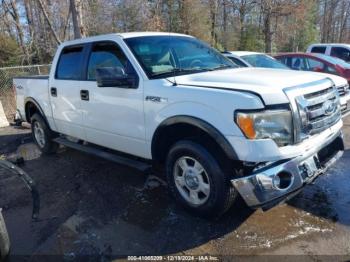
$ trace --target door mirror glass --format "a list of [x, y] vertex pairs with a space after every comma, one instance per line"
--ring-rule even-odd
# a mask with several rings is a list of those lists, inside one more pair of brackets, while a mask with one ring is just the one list
[[138, 83], [138, 79], [136, 75], [132, 74], [127, 74], [122, 67], [101, 67], [96, 69], [96, 79], [98, 87], [110, 87], [131, 88], [137, 88]]

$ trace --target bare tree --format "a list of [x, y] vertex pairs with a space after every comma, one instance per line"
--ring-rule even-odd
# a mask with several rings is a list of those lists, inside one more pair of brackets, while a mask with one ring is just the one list
[[24, 61], [29, 62], [29, 56], [25, 41], [24, 40], [24, 35], [22, 26], [20, 22], [20, 18], [17, 7], [17, 4], [15, 0], [11, 0], [8, 2], [4, 0], [2, 0], [2, 4], [5, 11], [5, 12], [11, 16], [15, 25], [17, 32], [19, 42], [20, 46], [23, 51], [24, 57]]
[[210, 27], [211, 43], [214, 47], [217, 43], [217, 35], [216, 31], [217, 19], [219, 3], [219, 0], [209, 0], [210, 19]]
[[272, 28], [274, 22], [276, 28], [277, 26], [279, 17], [290, 15], [292, 11], [290, 7], [291, 7], [291, 1], [281, 0], [261, 0], [260, 4], [261, 12], [263, 16], [263, 29], [265, 45], [265, 52], [267, 53], [271, 53], [272, 51], [273, 36], [275, 32], [276, 31]]
[[55, 41], [59, 44], [61, 43], [61, 41], [59, 37], [55, 31], [52, 24], [50, 19], [47, 13], [45, 6], [43, 4], [42, 0], [37, 0], [41, 9], [41, 10], [44, 15], [45, 19], [46, 20], [51, 32], [54, 37]]
[[232, 3], [234, 9], [237, 10], [238, 10], [239, 16], [239, 24], [240, 36], [239, 47], [240, 49], [244, 49], [245, 45], [244, 37], [245, 25], [245, 21], [246, 17], [252, 10], [256, 5], [256, 0], [233, 0]]
[[81, 0], [70, 0], [70, 8], [72, 16], [73, 25], [74, 33], [74, 38], [80, 38], [86, 36], [85, 29], [83, 22], [82, 9], [82, 4]]

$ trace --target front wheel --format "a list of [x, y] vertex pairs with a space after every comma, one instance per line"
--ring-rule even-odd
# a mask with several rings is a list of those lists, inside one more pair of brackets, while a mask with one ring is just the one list
[[40, 114], [34, 114], [31, 119], [31, 124], [33, 140], [37, 145], [42, 153], [47, 154], [55, 153], [57, 150], [59, 146], [58, 144], [52, 141], [52, 140], [55, 136], [54, 132], [51, 131], [49, 127], [46, 123], [43, 118]]
[[230, 176], [223, 171], [218, 162], [209, 152], [206, 148], [201, 145], [191, 141], [184, 140], [178, 142], [170, 149], [166, 163], [166, 172], [168, 184], [171, 192], [175, 199], [186, 208], [195, 214], [206, 217], [217, 217], [224, 213], [232, 204], [238, 195], [230, 183]]

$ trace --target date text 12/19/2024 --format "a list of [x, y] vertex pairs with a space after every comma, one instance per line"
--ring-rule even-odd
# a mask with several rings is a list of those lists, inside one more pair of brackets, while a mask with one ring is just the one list
[[205, 255], [194, 256], [190, 255], [191, 256], [182, 255], [176, 256], [178, 255], [168, 255], [166, 256], [128, 256], [128, 261], [218, 261], [219, 259], [217, 256]]

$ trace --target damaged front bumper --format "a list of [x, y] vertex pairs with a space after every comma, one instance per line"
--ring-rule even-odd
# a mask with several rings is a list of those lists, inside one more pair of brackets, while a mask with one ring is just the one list
[[342, 132], [340, 131], [333, 135], [323, 144], [314, 148], [295, 158], [274, 162], [255, 171], [251, 175], [231, 180], [231, 182], [237, 191], [238, 191], [249, 207], [256, 208], [260, 207], [265, 210], [270, 208], [283, 201], [290, 198], [300, 191], [303, 186], [310, 183], [321, 174], [323, 173], [342, 156], [344, 149], [344, 145]]
[[345, 116], [349, 115], [350, 111], [350, 93], [346, 94], [345, 96], [341, 96], [340, 98], [340, 102], [341, 108], [342, 117], [347, 117]]

